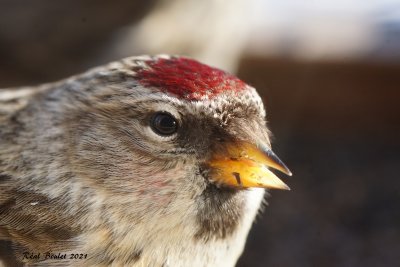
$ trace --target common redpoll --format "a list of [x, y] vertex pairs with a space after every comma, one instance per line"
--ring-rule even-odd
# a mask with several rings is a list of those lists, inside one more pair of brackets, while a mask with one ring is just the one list
[[271, 167], [290, 175], [290, 171], [271, 150], [262, 101], [255, 89], [228, 73], [187, 58], [165, 56], [145, 57], [127, 58], [56, 83], [0, 92], [0, 240], [0, 257], [10, 266], [128, 266], [233, 266], [242, 252], [247, 235], [264, 195], [264, 188], [289, 188], [266, 167]]

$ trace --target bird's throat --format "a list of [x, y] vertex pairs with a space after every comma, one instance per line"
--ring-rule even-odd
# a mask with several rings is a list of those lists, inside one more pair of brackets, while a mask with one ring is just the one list
[[244, 207], [246, 199], [245, 196], [246, 191], [223, 187], [217, 187], [215, 184], [209, 183], [197, 200], [196, 203], [198, 207], [196, 218], [198, 225], [198, 230], [195, 236], [196, 239], [200, 239], [206, 241], [213, 239], [224, 239], [229, 237], [234, 234], [244, 214]]

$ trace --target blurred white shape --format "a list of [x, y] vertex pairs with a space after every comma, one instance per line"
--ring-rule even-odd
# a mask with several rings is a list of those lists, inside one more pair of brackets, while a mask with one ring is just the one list
[[233, 72], [237, 69], [240, 59], [244, 53], [260, 56], [288, 56], [302, 59], [319, 60], [358, 58], [368, 56], [395, 58], [396, 52], [400, 56], [400, 0], [247, 0], [159, 0], [154, 9], [138, 23], [127, 28], [118, 35], [113, 52], [107, 51], [117, 57], [122, 57], [141, 54], [177, 54], [189, 56], [211, 65]]
[[209, 64], [232, 72], [236, 71], [244, 46], [248, 40], [249, 35], [254, 24], [254, 0], [247, 1], [239, 0], [172, 0], [162, 0], [154, 10], [137, 25], [122, 33], [116, 49], [121, 57], [139, 53], [154, 54], [164, 53], [190, 56]]

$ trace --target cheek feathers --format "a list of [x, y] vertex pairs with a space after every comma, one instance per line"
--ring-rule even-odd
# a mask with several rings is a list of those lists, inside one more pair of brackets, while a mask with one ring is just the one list
[[193, 100], [210, 99], [224, 92], [230, 91], [237, 92], [245, 90], [247, 86], [243, 81], [232, 75], [221, 70], [207, 66], [191, 59], [179, 57], [180, 58], [160, 58], [146, 61], [148, 68], [140, 68], [136, 73], [136, 77], [143, 86], [158, 88], [164, 92], [172, 94], [182, 99]]

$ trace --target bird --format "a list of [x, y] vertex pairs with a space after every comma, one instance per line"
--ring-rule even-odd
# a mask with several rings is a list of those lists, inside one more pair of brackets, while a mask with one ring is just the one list
[[187, 57], [162, 55], [130, 57], [91, 69], [84, 73], [56, 82], [35, 86], [0, 91], [0, 249], [0, 259], [8, 266], [234, 266], [243, 251], [247, 236], [262, 203], [266, 189], [290, 189], [270, 168], [291, 175], [290, 170], [272, 151], [263, 102], [256, 89], [229, 73]]

